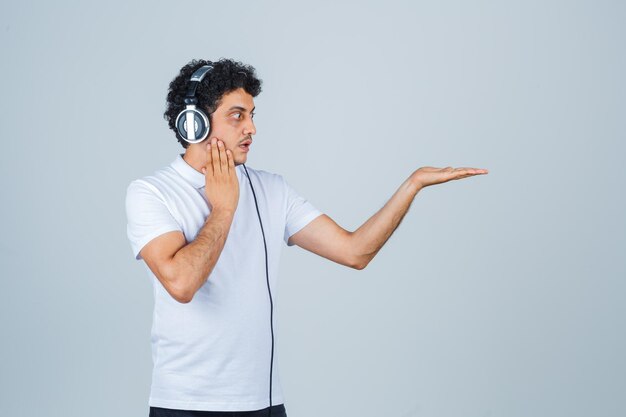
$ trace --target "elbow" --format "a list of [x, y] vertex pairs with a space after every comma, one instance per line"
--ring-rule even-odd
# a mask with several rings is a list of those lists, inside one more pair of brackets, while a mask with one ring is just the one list
[[176, 286], [175, 284], [170, 292], [170, 293], [175, 300], [182, 304], [186, 304], [191, 302], [196, 293], [199, 288], [195, 288], [190, 282], [178, 282]]
[[357, 257], [348, 265], [352, 268], [358, 270], [363, 270], [368, 264], [370, 260], [369, 258], [365, 257]]
[[186, 304], [190, 302], [193, 298], [193, 295], [189, 295], [183, 294], [184, 295], [173, 296], [174, 299], [178, 302], [182, 304]]
[[186, 304], [190, 302], [193, 298], [194, 293], [185, 288], [176, 285], [172, 283], [166, 287], [167, 291], [173, 299], [182, 304]]
[[370, 262], [377, 254], [378, 250], [373, 251], [369, 248], [364, 246], [356, 237], [355, 232], [352, 232], [350, 241], [348, 245], [349, 251], [349, 259], [350, 261], [349, 266], [354, 269], [359, 270], [365, 269]]
[[185, 276], [185, 274], [174, 270], [170, 270], [166, 276], [168, 277], [163, 281], [168, 285], [163, 285], [167, 291], [173, 299], [182, 304], [186, 304], [192, 301], [195, 291], [189, 287], [188, 282], [179, 278]]
[[171, 295], [173, 299], [182, 304], [186, 304], [192, 301], [193, 295], [194, 294], [190, 291], [188, 289], [176, 286], [171, 286], [168, 290], [169, 294]]

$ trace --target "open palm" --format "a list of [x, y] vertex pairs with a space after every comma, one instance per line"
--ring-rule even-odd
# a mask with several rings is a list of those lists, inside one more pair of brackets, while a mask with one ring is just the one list
[[428, 186], [447, 182], [451, 180], [455, 180], [477, 175], [487, 174], [488, 170], [484, 169], [465, 167], [459, 168], [447, 167], [443, 168], [429, 167], [421, 167], [412, 174], [411, 179], [418, 187], [423, 188]]

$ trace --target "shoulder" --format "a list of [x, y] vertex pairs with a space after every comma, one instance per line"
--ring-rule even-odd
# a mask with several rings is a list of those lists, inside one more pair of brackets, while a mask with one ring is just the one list
[[127, 201], [129, 198], [149, 195], [155, 196], [159, 198], [163, 198], [163, 190], [166, 185], [172, 181], [173, 177], [173, 170], [169, 167], [165, 167], [155, 171], [151, 174], [132, 180], [128, 185], [126, 191]]

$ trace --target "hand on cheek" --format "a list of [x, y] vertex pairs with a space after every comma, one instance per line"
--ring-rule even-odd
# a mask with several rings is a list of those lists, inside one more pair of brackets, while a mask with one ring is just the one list
[[226, 149], [223, 142], [216, 138], [212, 138], [207, 145], [207, 161], [205, 166], [202, 171], [205, 175], [205, 193], [210, 204], [212, 210], [220, 209], [232, 213], [234, 213], [238, 204], [239, 196], [239, 185], [234, 163], [232, 150]]

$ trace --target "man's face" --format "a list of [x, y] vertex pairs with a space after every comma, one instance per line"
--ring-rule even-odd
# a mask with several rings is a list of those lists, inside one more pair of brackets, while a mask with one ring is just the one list
[[222, 96], [221, 103], [211, 117], [211, 131], [208, 137], [207, 141], [203, 141], [204, 146], [214, 137], [223, 141], [226, 149], [230, 149], [233, 156], [235, 165], [246, 163], [247, 159], [247, 155], [250, 145], [242, 146], [242, 144], [248, 144], [252, 139], [252, 135], [256, 134], [256, 129], [253, 120], [255, 106], [254, 107], [253, 97], [242, 88], [240, 88]]

